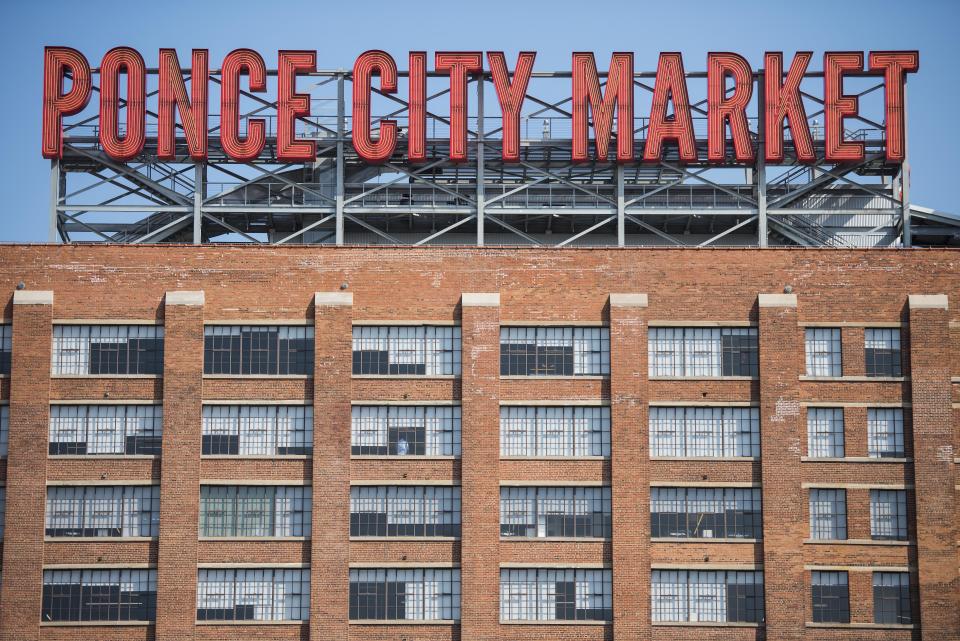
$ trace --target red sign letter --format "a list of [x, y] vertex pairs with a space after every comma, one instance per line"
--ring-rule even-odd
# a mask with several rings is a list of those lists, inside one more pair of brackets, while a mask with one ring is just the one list
[[860, 141], [854, 142], [845, 141], [843, 121], [845, 117], [858, 114], [858, 97], [843, 94], [843, 76], [845, 71], [863, 71], [863, 52], [826, 52], [824, 57], [825, 144], [825, 157], [827, 161], [838, 162], [861, 162], [864, 157], [864, 143]]
[[[698, 160], [682, 57], [678, 52], [660, 53], [653, 95], [648, 134], [643, 156], [644, 162], [659, 162], [662, 156], [663, 141], [674, 140], [678, 144], [680, 161], [689, 163]], [[674, 117], [667, 119], [667, 101], [672, 98], [674, 109]]]
[[[44, 53], [43, 119], [42, 126], [42, 154], [44, 158], [57, 159], [62, 158], [62, 116], [78, 113], [87, 105], [91, 90], [91, 72], [89, 64], [85, 57], [76, 50], [65, 47], [46, 47]], [[63, 79], [69, 75], [73, 83], [69, 92], [63, 94]]]
[[435, 67], [437, 71], [449, 71], [450, 78], [450, 159], [455, 162], [465, 161], [467, 157], [467, 93], [468, 75], [482, 71], [482, 54], [478, 52], [435, 52]]
[[488, 52], [488, 60], [491, 70], [492, 79], [499, 99], [502, 115], [502, 161], [507, 162], [519, 162], [520, 115], [536, 54], [535, 52], [520, 52], [514, 74], [514, 79], [511, 83], [503, 52]]
[[249, 49], [236, 49], [226, 56], [223, 63], [221, 73], [221, 144], [225, 153], [234, 160], [243, 162], [257, 158], [263, 149], [265, 142], [265, 123], [263, 119], [247, 118], [247, 135], [242, 141], [239, 135], [240, 75], [246, 73], [249, 77], [249, 91], [254, 92], [261, 92], [266, 90], [266, 68], [262, 57], [256, 52]]
[[409, 52], [408, 125], [408, 161], [413, 162], [421, 162], [426, 160], [425, 138], [426, 130], [426, 53], [422, 51]]
[[[713, 162], [723, 162], [726, 158], [726, 121], [729, 121], [735, 156], [738, 162], [753, 162], [754, 154], [746, 111], [746, 107], [751, 99], [753, 87], [752, 70], [746, 59], [735, 53], [709, 53], [707, 62], [708, 70], [708, 161]], [[734, 91], [731, 97], [726, 99], [726, 79], [729, 74], [734, 78]]]
[[203, 160], [207, 158], [208, 144], [207, 133], [209, 65], [207, 49], [195, 49], [192, 54], [191, 83], [191, 95], [188, 96], [176, 50], [161, 48], [159, 54], [158, 158], [169, 160], [175, 159], [175, 108], [179, 110], [189, 155], [194, 160]]
[[381, 119], [379, 139], [375, 142], [371, 140], [371, 77], [375, 72], [381, 76], [381, 93], [394, 93], [397, 89], [397, 69], [394, 60], [388, 53], [377, 50], [369, 50], [360, 55], [355, 62], [353, 73], [353, 124], [352, 141], [357, 154], [368, 163], [381, 163], [387, 161], [393, 153], [397, 142], [397, 126], [395, 120]]
[[316, 142], [311, 140], [295, 140], [295, 119], [310, 115], [310, 94], [294, 93], [296, 84], [296, 74], [305, 72], [312, 73], [316, 71], [316, 51], [280, 51], [278, 60], [277, 159], [286, 162], [308, 162], [316, 159]]
[[[101, 62], [100, 77], [101, 86], [100, 117], [100, 128], [99, 137], [102, 148], [112, 158], [123, 161], [131, 159], [142, 151], [145, 141], [145, 66], [142, 56], [136, 51], [127, 47], [117, 47], [107, 52]], [[120, 136], [119, 125], [120, 98], [119, 94], [120, 72], [125, 72], [127, 77], [127, 95], [125, 100], [126, 116], [126, 135]]]
[[784, 158], [784, 119], [788, 117], [797, 160], [806, 163], [813, 163], [816, 159], [814, 149], [800, 92], [800, 86], [812, 55], [812, 52], [797, 52], [785, 80], [783, 78], [783, 52], [766, 52], [765, 57], [765, 157], [768, 163], [781, 163]]
[[593, 52], [573, 52], [572, 124], [573, 132], [572, 160], [576, 162], [588, 161], [588, 131], [587, 100], [593, 116], [593, 125], [595, 141], [595, 156], [597, 160], [607, 161], [609, 141], [612, 130], [614, 103], [618, 113], [617, 140], [617, 162], [630, 162], [634, 159], [633, 140], [633, 53], [613, 52], [608, 73], [605, 90], [601, 99], [599, 80]]
[[916, 72], [919, 67], [919, 51], [894, 52], [890, 51], [874, 51], [869, 53], [869, 65], [872, 72], [883, 71], [885, 78], [886, 159], [890, 162], [903, 162], [906, 153], [905, 136], [905, 91], [906, 73]]

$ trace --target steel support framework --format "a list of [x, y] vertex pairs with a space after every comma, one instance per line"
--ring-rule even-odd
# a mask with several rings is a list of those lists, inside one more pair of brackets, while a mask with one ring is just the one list
[[[65, 120], [64, 157], [51, 163], [50, 241], [119, 243], [214, 242], [423, 245], [427, 244], [629, 246], [792, 245], [838, 247], [960, 243], [960, 221], [953, 215], [910, 206], [908, 162], [890, 165], [885, 160], [881, 78], [855, 77], [862, 113], [846, 120], [846, 138], [864, 142], [867, 159], [854, 165], [834, 165], [823, 162], [823, 101], [817, 97], [823, 74], [810, 72], [802, 88], [818, 158], [815, 164], [797, 164], [787, 128], [785, 165], [764, 164], [764, 136], [755, 117], [749, 121], [758, 161], [746, 167], [732, 160], [721, 165], [706, 163], [705, 72], [687, 73], [700, 163], [681, 165], [672, 146], [657, 164], [571, 161], [570, 72], [534, 72], [521, 118], [521, 162], [509, 165], [501, 161], [499, 104], [489, 75], [475, 75], [470, 82], [468, 122], [469, 160], [464, 163], [449, 162], [449, 85], [446, 76], [429, 73], [427, 104], [427, 161], [416, 165], [406, 161], [406, 87], [393, 95], [374, 91], [373, 131], [385, 118], [399, 121], [400, 140], [395, 155], [381, 167], [364, 164], [352, 149], [350, 112], [351, 72], [322, 71], [300, 78], [298, 91], [310, 93], [314, 116], [297, 119], [296, 136], [317, 141], [317, 161], [306, 164], [285, 164], [275, 161], [276, 103], [254, 93], [242, 92], [241, 133], [250, 118], [264, 118], [267, 125], [267, 146], [254, 162], [238, 163], [225, 156], [220, 146], [218, 113], [209, 118], [210, 154], [204, 163], [190, 161], [183, 138], [176, 138], [177, 159], [165, 162], [156, 156], [156, 90], [148, 94], [146, 150], [126, 165], [109, 159], [99, 146], [95, 105]], [[654, 73], [635, 73], [635, 112], [640, 114], [649, 103]], [[635, 118], [635, 157], [641, 158], [648, 118]], [[754, 99], [748, 113], [758, 114], [757, 96], [763, 96], [763, 71], [754, 74]], [[211, 90], [219, 88], [219, 70], [212, 71]], [[148, 88], [156, 85], [156, 70], [148, 70]]]

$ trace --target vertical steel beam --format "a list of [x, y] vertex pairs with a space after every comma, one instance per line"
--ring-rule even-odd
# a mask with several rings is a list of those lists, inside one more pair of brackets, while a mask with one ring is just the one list
[[206, 191], [206, 167], [204, 163], [200, 162], [195, 162], [194, 181], [193, 224], [193, 236], [192, 240], [193, 244], [197, 245], [202, 243], [202, 206]]
[[765, 160], [765, 70], [762, 70], [758, 76], [757, 82], [758, 110], [758, 145], [756, 167], [753, 177], [756, 187], [756, 196], [758, 211], [758, 225], [757, 234], [759, 248], [766, 248], [768, 244], [767, 193], [766, 169]]
[[912, 236], [910, 204], [910, 176], [909, 153], [908, 116], [908, 107], [906, 77], [905, 73], [903, 90], [904, 148], [904, 160], [901, 166], [899, 180], [901, 193], [900, 200], [902, 235], [902, 243], [904, 247], [912, 247]]
[[50, 188], [49, 222], [48, 241], [55, 244], [61, 240], [59, 229], [59, 217], [58, 206], [60, 202], [61, 193], [60, 184], [60, 171], [59, 162], [56, 158], [51, 161]]
[[623, 166], [618, 163], [615, 170], [616, 178], [617, 221], [617, 247], [625, 247], [625, 206], [624, 183], [624, 171]]
[[344, 147], [345, 123], [345, 103], [344, 88], [346, 72], [342, 71], [338, 73], [338, 111], [337, 134], [335, 203], [335, 243], [339, 246], [344, 244]]
[[477, 147], [476, 194], [477, 232], [476, 241], [478, 246], [483, 246], [485, 241], [484, 237], [485, 189], [484, 164], [485, 160], [484, 129], [484, 90], [485, 76], [481, 73], [477, 82]]

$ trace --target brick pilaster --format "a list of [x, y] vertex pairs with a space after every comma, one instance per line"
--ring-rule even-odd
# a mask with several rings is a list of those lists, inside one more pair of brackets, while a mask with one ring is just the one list
[[463, 293], [461, 298], [462, 316], [462, 466], [461, 639], [473, 641], [490, 641], [499, 639], [499, 341], [500, 294], [477, 294]]
[[204, 330], [203, 324], [204, 296], [203, 291], [171, 291], [166, 293], [164, 311], [163, 427], [161, 452], [160, 517], [158, 552], [156, 641], [182, 641], [195, 639], [198, 544], [200, 463], [202, 421]]
[[41, 588], [44, 557], [44, 521], [46, 494], [46, 470], [49, 417], [53, 291], [16, 291], [13, 298], [12, 355], [9, 407], [9, 432], [6, 485], [6, 518], [3, 551], [3, 580], [0, 589], [0, 640], [5, 641], [30, 641], [38, 639], [41, 608]]
[[345, 292], [317, 292], [315, 296], [315, 357], [313, 391], [314, 430], [312, 468], [313, 505], [311, 541], [311, 586], [310, 639], [348, 639], [349, 554], [350, 436], [351, 431], [353, 294]]
[[646, 294], [610, 294], [610, 335], [611, 472], [614, 639], [648, 639], [651, 635], [649, 587], [650, 577], [649, 461], [647, 403], [645, 393], [648, 376], [647, 357]]
[[946, 481], [955, 478], [951, 397], [951, 360], [944, 357], [950, 338], [947, 296], [909, 295], [910, 364], [916, 512], [920, 517], [917, 522], [917, 548], [920, 606], [919, 621], [924, 639], [934, 639], [948, 641], [960, 639], [960, 612], [957, 607], [957, 596], [960, 592], [957, 562], [956, 490]]
[[770, 295], [760, 294], [758, 298], [759, 310], [759, 354], [763, 536], [763, 562], [765, 589], [766, 638], [781, 641], [803, 638], [805, 630], [805, 609], [798, 604], [809, 599], [804, 577], [803, 544], [808, 528], [804, 515], [801, 465], [802, 439], [806, 433], [799, 401], [799, 379], [804, 351], [802, 328], [798, 327], [797, 300], [795, 295]]

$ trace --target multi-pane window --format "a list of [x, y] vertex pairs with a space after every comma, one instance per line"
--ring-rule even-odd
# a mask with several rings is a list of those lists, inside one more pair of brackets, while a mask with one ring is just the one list
[[913, 624], [911, 601], [909, 573], [904, 572], [873, 572], [873, 579], [874, 622], [881, 624]]
[[907, 540], [907, 505], [906, 490], [881, 490], [875, 489], [870, 491], [871, 538], [875, 540]]
[[369, 537], [389, 537], [406, 536], [429, 537], [451, 537], [460, 535], [461, 509], [461, 487], [415, 486], [352, 486], [350, 501], [350, 536]]
[[759, 488], [683, 488], [653, 487], [651, 491], [651, 536], [655, 538], [747, 538], [758, 539], [762, 537], [761, 493]]
[[871, 458], [905, 457], [903, 410], [898, 408], [869, 408], [867, 415], [868, 439], [868, 453]]
[[306, 455], [312, 453], [313, 441], [313, 408], [309, 406], [293, 405], [238, 406], [230, 405], [205, 405], [203, 409], [202, 428], [202, 455], [265, 456]]
[[867, 376], [881, 376], [898, 377], [902, 375], [900, 329], [884, 329], [866, 328], [865, 333], [865, 363]]
[[812, 607], [813, 623], [850, 623], [850, 611], [848, 577], [848, 573], [844, 571], [812, 571]]
[[500, 619], [506, 621], [612, 621], [612, 576], [610, 570], [596, 569], [558, 569], [536, 568], [510, 569], [503, 568], [500, 572]]
[[500, 487], [500, 519], [501, 537], [593, 537], [602, 538], [611, 536], [611, 491], [609, 487]]
[[500, 342], [501, 376], [568, 376], [609, 374], [610, 356], [609, 328], [596, 327], [501, 327]]
[[243, 569], [200, 569], [198, 573], [197, 594], [197, 621], [303, 621], [309, 619], [310, 601], [310, 569], [247, 568]]
[[842, 489], [815, 489], [810, 489], [809, 499], [810, 533], [812, 539], [837, 540], [846, 540], [847, 533], [846, 491]]
[[0, 540], [2, 540], [4, 535], [5, 513], [5, 487], [0, 485]]
[[610, 407], [556, 407], [534, 406], [503, 406], [500, 410], [500, 451], [503, 456], [548, 457], [610, 456]]
[[163, 368], [163, 341], [164, 331], [162, 327], [145, 325], [111, 325], [107, 326], [85, 325], [56, 325], [53, 331], [52, 375], [119, 375], [144, 374], [161, 375]]
[[455, 621], [460, 619], [460, 569], [376, 568], [372, 569], [351, 569], [349, 575], [349, 620], [439, 621]]
[[461, 452], [461, 408], [457, 406], [353, 406], [351, 420], [351, 454], [358, 455], [401, 456], [459, 456]]
[[311, 524], [311, 488], [300, 486], [221, 486], [203, 485], [200, 492], [200, 536], [209, 537], [300, 537], [309, 535]]
[[44, 570], [42, 601], [41, 622], [117, 622], [124, 621], [148, 622], [156, 620], [156, 569], [128, 569], [94, 570]]
[[814, 377], [838, 377], [842, 375], [841, 343], [841, 330], [837, 328], [807, 328], [805, 332], [805, 343], [806, 375]]
[[437, 376], [442, 375], [459, 375], [461, 370], [461, 328], [450, 326], [358, 326], [353, 328], [353, 375]]
[[662, 457], [756, 457], [760, 455], [760, 432], [759, 409], [747, 407], [651, 407], [649, 414], [649, 434], [651, 455]]
[[156, 405], [51, 405], [50, 412], [49, 443], [48, 450], [50, 455], [157, 455], [161, 451], [162, 406]]
[[9, 427], [9, 407], [6, 405], [0, 405], [0, 457], [6, 457], [8, 449]]
[[313, 374], [314, 352], [314, 328], [305, 326], [205, 326], [204, 331], [204, 373], [215, 375], [309, 375]]
[[812, 458], [843, 458], [845, 451], [844, 426], [844, 416], [842, 408], [811, 408], [807, 409], [808, 439], [808, 456]]
[[764, 619], [763, 573], [751, 571], [704, 571], [682, 570], [652, 570], [651, 579], [652, 621], [657, 622], [737, 622], [762, 623]]
[[756, 328], [649, 328], [648, 338], [649, 377], [708, 377], [731, 376], [757, 376], [759, 368], [758, 351], [758, 333]]
[[52, 537], [156, 537], [159, 532], [159, 517], [160, 487], [154, 486], [89, 486], [85, 487], [61, 486], [47, 488], [45, 535]]
[[11, 371], [12, 345], [12, 327], [9, 325], [0, 325], [0, 375], [9, 375]]

